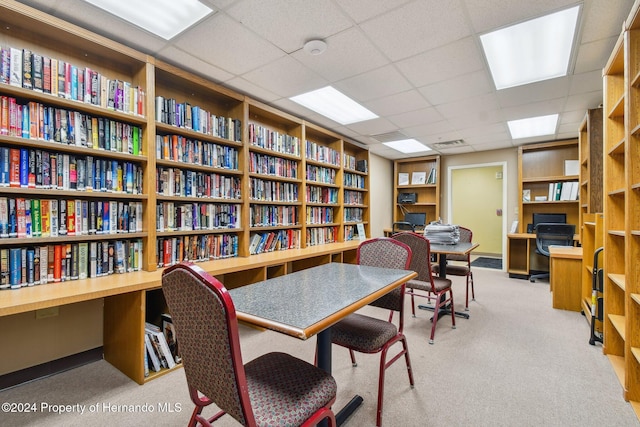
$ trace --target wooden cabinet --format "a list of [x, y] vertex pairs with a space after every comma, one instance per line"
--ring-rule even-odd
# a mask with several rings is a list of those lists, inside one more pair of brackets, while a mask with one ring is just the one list
[[576, 225], [576, 230], [579, 230], [579, 202], [576, 198], [564, 197], [563, 188], [568, 185], [578, 185], [578, 172], [569, 175], [565, 174], [565, 161], [572, 161], [579, 162], [578, 139], [567, 140], [521, 146], [518, 151], [520, 203], [519, 210], [519, 233], [526, 233], [528, 225], [533, 223], [533, 213], [566, 213], [567, 223]]
[[440, 155], [420, 157], [398, 160], [394, 161], [394, 201], [393, 222], [403, 221], [406, 213], [426, 213], [425, 224], [440, 219]]
[[604, 259], [604, 340], [603, 351], [608, 357], [622, 385], [624, 398], [631, 402], [636, 414], [640, 416], [640, 269], [638, 262], [640, 255], [640, 218], [638, 214], [640, 207], [640, 153], [639, 149], [640, 139], [640, 29], [639, 2], [636, 2], [610, 57], [604, 69]]

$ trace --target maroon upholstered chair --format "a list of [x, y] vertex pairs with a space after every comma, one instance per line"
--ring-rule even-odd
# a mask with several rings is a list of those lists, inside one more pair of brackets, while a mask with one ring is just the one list
[[[180, 263], [166, 269], [162, 276], [162, 287], [176, 330], [191, 398], [196, 406], [190, 419], [189, 426], [203, 425], [208, 426], [227, 412], [243, 426], [311, 426], [327, 418], [330, 425], [335, 426], [335, 417], [330, 408], [335, 400], [337, 387], [334, 378], [324, 371], [306, 362], [284, 353], [268, 353], [243, 365], [235, 308], [229, 293], [221, 283], [198, 267], [187, 263]], [[203, 408], [213, 403], [222, 410], [209, 419], [202, 415]]]
[[[470, 253], [466, 255], [447, 255], [447, 261], [458, 261], [462, 263], [454, 264], [447, 264], [446, 271], [446, 275], [466, 277], [466, 290], [465, 311], [469, 310], [468, 306], [469, 300], [469, 289], [471, 288], [472, 301], [476, 300], [475, 299], [473, 275], [471, 268], [471, 261]], [[460, 236], [459, 240], [462, 244], [463, 242], [472, 243], [472, 232], [470, 229], [463, 227], [459, 227]], [[439, 275], [439, 266], [436, 262], [432, 267], [434, 274]]]
[[[378, 394], [376, 426], [381, 426], [382, 418], [385, 369], [404, 355], [407, 367], [410, 385], [413, 389], [414, 384], [407, 341], [403, 333], [405, 284], [369, 304], [395, 312], [399, 312], [399, 323], [398, 327], [389, 320], [384, 320], [356, 313], [351, 314], [334, 325], [331, 330], [332, 343], [345, 347], [349, 349], [353, 366], [357, 366], [355, 359], [354, 351], [365, 353], [381, 353], [378, 384]], [[357, 251], [357, 263], [363, 265], [408, 270], [411, 262], [411, 249], [406, 245], [398, 241], [388, 238], [376, 238], [361, 243]], [[387, 362], [387, 352], [394, 343], [402, 343], [402, 350]]]
[[[434, 277], [431, 267], [430, 241], [422, 235], [410, 232], [401, 232], [393, 235], [392, 238], [404, 243], [411, 248], [413, 254], [410, 266], [410, 269], [418, 273], [417, 277], [411, 280], [406, 283], [406, 291], [411, 297], [412, 309], [412, 313], [415, 318], [415, 307], [414, 296], [423, 297], [434, 303], [434, 312], [429, 343], [433, 345], [436, 326], [437, 326], [439, 310], [450, 304], [452, 323], [452, 328], [455, 328], [455, 319], [452, 286], [451, 280]], [[423, 291], [427, 294], [417, 293], [414, 291]], [[447, 293], [450, 295], [447, 299]]]

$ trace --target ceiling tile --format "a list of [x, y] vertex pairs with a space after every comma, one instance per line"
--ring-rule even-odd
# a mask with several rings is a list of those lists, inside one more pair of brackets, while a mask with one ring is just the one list
[[482, 70], [484, 66], [484, 61], [480, 52], [477, 41], [471, 37], [466, 38], [396, 63], [399, 69], [415, 87], [420, 87], [429, 85], [469, 73]]
[[608, 58], [614, 47], [618, 36], [599, 40], [593, 42], [580, 45], [575, 63], [574, 73], [582, 73], [595, 70], [601, 71], [604, 66], [606, 59], [603, 62], [603, 58]]
[[430, 106], [429, 104], [419, 92], [415, 90], [409, 90], [362, 103], [365, 107], [377, 114], [386, 116], [396, 114], [422, 109]]
[[422, 1], [415, 1], [363, 23], [360, 27], [367, 35], [390, 59], [397, 61], [469, 36], [470, 32], [460, 0], [448, 0], [445, 8], [440, 0], [424, 0]]
[[233, 77], [233, 75], [213, 65], [201, 60], [199, 57], [195, 57], [171, 45], [157, 53], [157, 57], [178, 67], [186, 69], [205, 78], [212, 79], [217, 82], [223, 82]]
[[276, 60], [259, 68], [242, 75], [245, 79], [260, 87], [264, 88], [283, 97], [289, 97], [297, 95], [326, 86], [328, 82], [308, 68], [288, 56], [284, 56]]
[[390, 63], [357, 28], [351, 28], [325, 39], [327, 50], [320, 55], [312, 55], [301, 49], [293, 53], [292, 57], [312, 69], [325, 78], [332, 82], [354, 76], [383, 66]]
[[225, 11], [244, 26], [280, 48], [288, 54], [302, 48], [306, 41], [317, 38], [324, 39], [353, 25], [332, 0], [298, 0], [293, 2], [288, 0], [272, 0], [264, 1], [238, 2]]
[[334, 87], [353, 99], [361, 103], [366, 101], [388, 96], [392, 94], [409, 90], [411, 86], [401, 73], [398, 72], [394, 66], [385, 66], [378, 69], [367, 72], [335, 83]]
[[530, 84], [496, 91], [501, 108], [516, 107], [525, 104], [529, 104], [550, 99], [568, 96], [570, 79], [569, 77], [561, 77]]
[[340, 0], [338, 4], [355, 22], [360, 23], [373, 17], [386, 13], [391, 10], [396, 8], [413, 0], [388, 0], [382, 1], [360, 0]]
[[215, 65], [232, 74], [239, 75], [258, 68], [277, 59], [286, 56], [283, 52], [268, 42], [262, 39], [225, 15], [217, 14], [199, 25], [176, 38], [175, 45], [182, 50], [193, 55], [201, 57], [205, 61]]
[[422, 123], [430, 123], [442, 120], [443, 118], [441, 114], [433, 107], [422, 109], [394, 115], [389, 115], [388, 117], [391, 122], [400, 128], [404, 128], [418, 125]]
[[452, 102], [492, 92], [493, 90], [493, 85], [484, 70], [458, 76], [457, 77], [420, 88], [419, 90], [433, 106]]

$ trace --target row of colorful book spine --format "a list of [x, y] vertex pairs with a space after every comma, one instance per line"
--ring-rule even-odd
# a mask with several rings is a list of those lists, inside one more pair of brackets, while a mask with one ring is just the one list
[[239, 240], [237, 235], [233, 234], [211, 234], [207, 235], [196, 235], [172, 237], [158, 237], [156, 240], [156, 259], [158, 267], [167, 267], [182, 261], [197, 262], [235, 257], [238, 257], [238, 246]]
[[307, 229], [306, 240], [307, 246], [311, 246], [324, 244], [336, 242], [338, 237], [338, 229], [336, 225], [331, 227], [318, 227]]
[[145, 116], [145, 89], [122, 80], [111, 79], [88, 67], [79, 67], [75, 64], [40, 54], [29, 49], [6, 46], [0, 49], [0, 83], [6, 84], [55, 96], [141, 116]]
[[300, 156], [300, 141], [298, 137], [282, 133], [278, 131], [270, 129], [259, 124], [253, 123], [249, 123], [249, 144], [274, 151], [280, 153], [292, 155], [296, 156]]
[[157, 204], [156, 219], [156, 229], [161, 232], [166, 231], [178, 231], [211, 230], [227, 228], [240, 228], [240, 205], [228, 204], [198, 203], [184, 203], [162, 202]]
[[300, 246], [300, 238], [301, 234], [300, 230], [294, 229], [289, 229], [285, 230], [282, 230], [251, 234], [250, 242], [250, 246], [249, 250], [251, 255], [275, 251], [293, 249], [298, 249]]
[[23, 287], [105, 276], [117, 273], [131, 272], [140, 270], [143, 257], [142, 240], [129, 240], [99, 241], [47, 245], [4, 248], [0, 249], [0, 289], [18, 289]]
[[317, 143], [309, 140], [306, 140], [306, 149], [305, 153], [307, 159], [316, 160], [314, 161], [323, 162], [340, 167], [340, 153], [334, 149]]
[[22, 104], [15, 98], [8, 96], [0, 96], [0, 135], [4, 135], [26, 139], [53, 142], [101, 150], [138, 155], [143, 155], [142, 132], [141, 127], [106, 118], [93, 116], [84, 113], [46, 105], [35, 101], [26, 102]]
[[347, 187], [365, 189], [365, 177], [361, 175], [350, 173], [344, 173], [344, 186]]
[[133, 194], [142, 194], [143, 172], [140, 165], [129, 162], [55, 152], [37, 149], [0, 147], [0, 187], [7, 187], [105, 192]]
[[298, 184], [285, 182], [264, 180], [259, 178], [250, 178], [250, 200], [267, 201], [290, 202], [298, 202]]
[[306, 206], [306, 224], [327, 224], [334, 223], [334, 209], [327, 207], [318, 207]]
[[0, 238], [27, 238], [94, 235], [142, 232], [143, 207], [142, 202], [126, 201], [108, 201], [61, 199], [36, 199], [0, 197]]
[[252, 227], [286, 226], [294, 225], [298, 224], [298, 206], [283, 206], [261, 205], [251, 205], [250, 210], [250, 223]]
[[336, 183], [336, 170], [331, 168], [321, 167], [313, 165], [306, 165], [306, 178], [307, 180], [321, 183], [334, 184]]
[[157, 159], [169, 160], [192, 164], [235, 170], [238, 170], [238, 150], [234, 147], [209, 142], [205, 142], [195, 139], [189, 138], [179, 135], [171, 134], [173, 135], [156, 135], [156, 153]]
[[364, 203], [364, 193], [363, 193], [359, 191], [355, 191], [345, 190], [344, 193], [344, 204], [347, 205], [363, 205]]
[[312, 203], [323, 203], [338, 204], [339, 189], [335, 188], [320, 187], [311, 185], [307, 185], [306, 190], [307, 202]]
[[239, 200], [241, 197], [241, 181], [239, 177], [222, 175], [215, 173], [208, 173], [185, 170], [178, 168], [172, 168], [156, 167], [156, 190], [157, 194], [164, 196], [201, 197]]
[[216, 115], [198, 106], [193, 106], [187, 102], [179, 103], [173, 98], [166, 98], [162, 96], [156, 96], [155, 120], [159, 122], [178, 127], [192, 130], [224, 139], [237, 142], [241, 142], [242, 128], [242, 122], [238, 119]]
[[363, 221], [364, 213], [364, 209], [360, 208], [346, 207], [344, 209], [344, 220], [347, 222], [359, 222]]
[[287, 178], [297, 179], [298, 175], [298, 162], [293, 160], [276, 157], [259, 153], [251, 152], [250, 154], [249, 171], [252, 173], [256, 173]]

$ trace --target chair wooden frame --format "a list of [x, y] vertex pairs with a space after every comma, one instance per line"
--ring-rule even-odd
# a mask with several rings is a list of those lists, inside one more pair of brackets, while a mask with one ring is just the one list
[[[299, 372], [311, 372], [331, 383], [331, 390], [325, 395], [328, 400], [301, 422], [301, 426], [313, 426], [326, 419], [331, 427], [336, 427], [336, 421], [330, 406], [335, 402], [335, 382], [330, 376], [314, 366], [283, 353], [267, 353], [244, 365], [242, 359], [237, 319], [234, 304], [224, 285], [199, 267], [189, 263], [180, 263], [165, 269], [162, 275], [162, 288], [175, 325], [190, 395], [195, 407], [188, 425], [193, 426], [200, 425], [210, 427], [212, 423], [227, 413], [243, 425], [249, 427], [257, 426], [255, 407], [251, 399], [251, 389], [256, 387], [257, 393], [268, 394], [269, 386], [268, 381], [250, 382], [247, 375], [248, 369], [257, 377], [266, 367], [273, 366], [295, 370], [301, 368]], [[208, 419], [202, 415], [202, 410], [214, 402], [221, 410]], [[292, 380], [283, 381], [274, 373], [274, 389], [285, 388]], [[206, 339], [213, 335], [220, 344]], [[268, 415], [280, 416], [275, 409]], [[295, 397], [298, 390], [290, 390]], [[312, 394], [312, 390], [303, 390]], [[206, 396], [207, 391], [213, 397]]]

